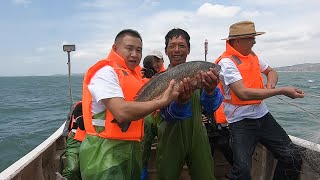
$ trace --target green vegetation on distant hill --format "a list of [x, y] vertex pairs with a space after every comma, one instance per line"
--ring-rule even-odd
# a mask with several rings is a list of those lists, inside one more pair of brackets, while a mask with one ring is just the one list
[[274, 68], [275, 70], [280, 71], [284, 71], [301, 72], [320, 72], [320, 63], [305, 63], [303, 64], [298, 64], [290, 66], [278, 67]]

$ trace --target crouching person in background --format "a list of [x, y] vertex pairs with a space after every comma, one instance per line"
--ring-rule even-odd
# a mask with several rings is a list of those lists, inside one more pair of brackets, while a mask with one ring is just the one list
[[69, 129], [68, 127], [69, 132], [67, 140], [67, 144], [66, 151], [64, 156], [66, 157], [66, 163], [64, 169], [62, 173], [63, 174], [61, 175], [69, 180], [77, 180], [81, 179], [81, 176], [79, 162], [79, 150], [81, 143], [84, 139], [86, 134], [84, 128], [83, 120], [82, 107], [82, 102], [78, 101], [75, 105], [70, 117], [71, 118], [72, 118], [70, 122]]

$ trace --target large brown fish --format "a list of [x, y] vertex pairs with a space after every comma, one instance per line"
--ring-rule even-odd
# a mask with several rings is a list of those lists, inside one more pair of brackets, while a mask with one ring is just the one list
[[163, 93], [166, 89], [168, 87], [168, 83], [173, 79], [177, 82], [179, 82], [188, 77], [191, 78], [195, 77], [200, 71], [206, 72], [209, 71], [209, 68], [213, 68], [215, 71], [219, 72], [221, 68], [219, 65], [210, 62], [202, 61], [190, 61], [192, 62], [188, 62], [180, 64], [172, 68], [171, 68], [164, 72], [150, 79], [140, 90], [137, 94], [135, 101], [143, 102], [145, 101], [149, 101], [157, 97]]
[[[221, 68], [219, 65], [212, 63], [204, 61], [190, 61], [192, 62], [188, 62], [180, 64], [172, 68], [171, 68], [164, 72], [150, 79], [139, 91], [136, 96], [135, 101], [142, 102], [149, 101], [157, 97], [163, 93], [167, 88], [168, 87], [168, 83], [174, 78], [177, 83], [181, 81], [185, 78], [192, 78], [196, 76], [200, 71], [206, 72], [209, 71], [209, 68], [213, 68], [216, 72], [219, 72]], [[122, 132], [126, 132], [129, 127], [131, 123], [131, 122], [118, 123], [118, 121], [114, 119], [112, 122], [118, 124]]]

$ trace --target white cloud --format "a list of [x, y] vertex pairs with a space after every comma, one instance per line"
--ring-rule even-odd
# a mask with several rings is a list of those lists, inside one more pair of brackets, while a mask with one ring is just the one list
[[124, 1], [111, 1], [99, 0], [95, 0], [93, 1], [81, 3], [81, 7], [82, 6], [85, 8], [91, 8], [104, 9], [108, 8], [112, 9], [113, 8], [120, 7], [126, 4], [126, 2]]
[[18, 5], [22, 5], [26, 6], [32, 2], [29, 0], [14, 0], [13, 2]]
[[240, 0], [246, 4], [264, 5], [275, 5], [273, 6], [282, 5], [287, 5], [301, 3], [306, 2], [303, 0]]
[[262, 14], [258, 11], [243, 11], [242, 13], [241, 11], [241, 16], [246, 19], [252, 19], [257, 17], [261, 15]]
[[221, 18], [232, 17], [236, 15], [241, 9], [240, 7], [234, 6], [225, 6], [217, 4], [214, 5], [210, 3], [203, 3], [205, 4], [201, 5], [197, 11], [197, 15], [202, 16], [204, 16], [212, 18]]
[[143, 9], [152, 9], [156, 7], [160, 4], [160, 1], [154, 0], [144, 0], [142, 4], [141, 2], [140, 8]]
[[[209, 44], [208, 60], [213, 61], [224, 51], [225, 42], [220, 39], [227, 37], [230, 24], [243, 20], [251, 20], [255, 22], [257, 31], [263, 31], [267, 34], [257, 37], [254, 49], [261, 58], [266, 61], [273, 67], [298, 63], [301, 59], [305, 59], [309, 62], [320, 62], [320, 56], [317, 43], [320, 38], [320, 24], [318, 20], [320, 14], [317, 10], [318, 1], [311, 0], [304, 4], [298, 0], [293, 0], [291, 4], [285, 1], [278, 5], [276, 1], [269, 2], [268, 8], [258, 6], [256, 1], [242, 0], [235, 1], [230, 4], [199, 3], [199, 1], [182, 1], [186, 4], [189, 3], [189, 8], [174, 7], [175, 1], [170, 2], [170, 7], [167, 3], [157, 0], [146, 0], [142, 2], [134, 1], [107, 1], [98, 0], [84, 3], [79, 6], [80, 10], [73, 12], [64, 19], [55, 20], [55, 29], [50, 31], [50, 36], [45, 36], [43, 42], [28, 41], [24, 51], [21, 46], [21, 52], [14, 55], [2, 53], [2, 57], [7, 60], [0, 68], [1, 75], [12, 74], [9, 70], [18, 65], [29, 67], [20, 69], [19, 73], [32, 74], [51, 73], [62, 74], [67, 73], [66, 65], [67, 55], [62, 50], [62, 44], [76, 44], [76, 52], [71, 53], [73, 73], [84, 73], [91, 65], [107, 56], [117, 33], [124, 28], [132, 28], [137, 30], [141, 33], [143, 40], [143, 57], [151, 50], [159, 50], [164, 54], [166, 66], [170, 63], [164, 52], [165, 41], [164, 37], [170, 29], [177, 27], [187, 30], [191, 37], [191, 52], [188, 57], [188, 61], [204, 59], [204, 40], [208, 38]], [[24, 27], [24, 32], [34, 31], [38, 24], [25, 22], [32, 25]], [[12, 38], [12, 44], [24, 44], [17, 38]], [[68, 31], [56, 35], [55, 32], [67, 27]], [[50, 71], [44, 68], [35, 68], [40, 65], [50, 67]], [[48, 30], [37, 29], [37, 31], [49, 32]], [[49, 19], [47, 23], [52, 23]]]

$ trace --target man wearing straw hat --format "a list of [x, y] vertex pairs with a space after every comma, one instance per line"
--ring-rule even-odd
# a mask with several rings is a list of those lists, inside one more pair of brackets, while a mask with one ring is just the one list
[[[228, 38], [222, 39], [226, 41], [226, 50], [215, 62], [221, 66], [221, 71], [219, 75], [221, 82], [220, 87], [225, 98], [223, 103], [224, 113], [229, 124], [231, 135], [231, 147], [233, 151], [233, 156], [234, 162], [229, 180], [237, 179], [238, 180], [250, 180], [251, 162], [252, 155], [258, 142], [263, 145], [272, 152], [274, 157], [278, 160], [273, 179], [279, 180], [290, 179], [297, 179], [301, 168], [301, 156], [299, 151], [295, 149], [293, 144], [289, 137], [282, 127], [278, 124], [268, 110], [266, 105], [263, 100], [270, 97], [278, 95], [284, 95], [293, 99], [305, 97], [303, 91], [292, 87], [282, 87], [276, 88], [278, 78], [278, 74], [265, 62], [259, 59], [257, 55], [251, 49], [256, 42], [254, 37], [264, 34], [264, 32], [256, 32], [254, 23], [249, 21], [241, 21], [230, 26]], [[262, 73], [267, 76], [267, 82], [264, 87]]]

